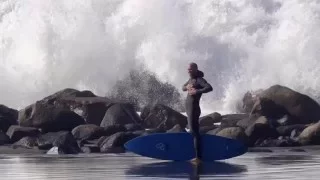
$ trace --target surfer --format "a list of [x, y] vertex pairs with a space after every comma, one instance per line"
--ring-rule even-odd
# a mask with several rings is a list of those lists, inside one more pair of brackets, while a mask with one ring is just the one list
[[191, 161], [195, 162], [199, 162], [201, 159], [200, 139], [199, 124], [199, 118], [201, 113], [200, 104], [199, 106], [200, 99], [203, 93], [207, 93], [213, 90], [211, 85], [202, 77], [204, 77], [204, 73], [202, 71], [198, 70], [198, 68], [197, 64], [193, 62], [189, 64], [188, 68], [188, 72], [190, 77], [188, 81], [184, 84], [182, 90], [184, 91], [188, 91], [188, 94], [186, 100], [186, 110], [189, 128], [190, 128], [190, 131], [194, 137], [194, 143], [196, 154], [196, 158]]

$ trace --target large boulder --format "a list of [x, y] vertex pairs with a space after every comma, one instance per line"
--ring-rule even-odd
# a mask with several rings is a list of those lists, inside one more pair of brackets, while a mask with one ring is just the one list
[[268, 124], [273, 127], [281, 126], [286, 125], [287, 125], [288, 118], [285, 116], [279, 119], [272, 119], [269, 117], [264, 116], [257, 114], [252, 114], [247, 118], [245, 118], [241, 120], [236, 123], [236, 126], [238, 126], [246, 129], [247, 128], [253, 124], [256, 123]]
[[9, 144], [11, 142], [9, 137], [3, 132], [0, 132], [0, 145]]
[[90, 91], [86, 90], [87, 91], [80, 91], [75, 89], [67, 88], [59, 91], [47, 97], [46, 97], [39, 101], [43, 104], [55, 106], [56, 108], [60, 108], [73, 111], [79, 115], [89, 124], [95, 124], [99, 126], [104, 116], [107, 109], [111, 104], [111, 100], [105, 97], [99, 97]]
[[0, 130], [3, 132], [7, 132], [8, 128], [12, 125], [17, 125], [18, 115], [18, 111], [14, 109], [8, 107], [4, 105], [0, 105]]
[[120, 133], [124, 133], [126, 132], [126, 128], [124, 126], [120, 125], [109, 125], [111, 126], [103, 127], [104, 131], [104, 136], [99, 137], [99, 138], [92, 140], [86, 140], [86, 141], [99, 147], [99, 151], [100, 151], [100, 147], [104, 140], [113, 135], [117, 133], [119, 134]]
[[278, 133], [279, 133], [280, 136], [291, 136], [293, 132], [294, 131], [302, 133], [301, 132], [308, 126], [304, 124], [293, 124], [295, 125], [281, 126], [280, 126], [276, 128]]
[[243, 98], [242, 99], [242, 103], [239, 103], [242, 105], [237, 106], [238, 108], [238, 112], [248, 114], [250, 114], [255, 103], [257, 99], [259, 94], [264, 91], [261, 89], [254, 91], [249, 91], [245, 93]]
[[98, 146], [99, 146], [99, 149], [102, 144], [109, 136], [103, 136], [101, 137], [96, 141], [95, 142], [94, 144]]
[[136, 130], [138, 131], [133, 131], [132, 133], [137, 136], [142, 136], [147, 135], [147, 132], [143, 130]]
[[57, 99], [55, 102], [55, 106], [59, 107], [63, 107], [68, 109], [76, 113], [82, 117], [88, 124], [94, 124], [99, 126], [104, 117], [106, 112], [109, 107], [113, 105], [113, 103], [110, 99], [103, 97], [63, 97], [65, 98]]
[[287, 114], [282, 117], [277, 119], [274, 119], [270, 122], [275, 126], [286, 126], [295, 124], [295, 118]]
[[73, 136], [78, 140], [88, 140], [97, 139], [101, 137], [102, 136], [106, 135], [106, 133], [105, 129], [96, 125], [92, 124], [83, 124], [85, 125], [80, 125], [73, 129], [72, 132]]
[[113, 125], [111, 125], [104, 127], [105, 135], [103, 136], [109, 136], [119, 132], [126, 132], [127, 130], [127, 128], [125, 126], [117, 124]]
[[14, 142], [18, 141], [22, 138], [28, 136], [33, 137], [37, 137], [40, 133], [40, 132], [37, 128], [27, 127], [22, 127], [17, 125], [13, 125], [8, 129], [7, 133], [6, 133], [13, 143]]
[[239, 121], [245, 119], [249, 118], [249, 115], [247, 114], [226, 114], [228, 115], [223, 115], [222, 118], [221, 123], [221, 127], [225, 128], [228, 127], [232, 127], [236, 126]]
[[136, 131], [143, 130], [145, 129], [141, 126], [143, 125], [137, 124], [127, 124], [124, 126], [126, 129], [126, 131]]
[[132, 139], [139, 136], [136, 136], [138, 135], [129, 132], [125, 133], [126, 132], [119, 132], [117, 133], [112, 135], [104, 139], [102, 143], [100, 143], [100, 152], [103, 153], [123, 153], [125, 152], [124, 145], [127, 142]]
[[216, 112], [215, 112], [211, 114], [209, 114], [200, 118], [199, 120], [199, 124], [201, 127], [208, 126], [213, 126], [215, 122], [216, 123], [220, 122], [222, 121], [222, 117], [221, 114], [220, 114]]
[[167, 133], [178, 133], [185, 132], [187, 131], [183, 128], [181, 128], [181, 126], [177, 124], [178, 125], [176, 125], [172, 128], [169, 130], [167, 130]]
[[42, 99], [43, 103], [53, 105], [55, 105], [57, 100], [65, 98], [76, 97], [96, 97], [96, 95], [90, 91], [81, 91], [74, 89], [70, 88], [66, 88], [57, 92]]
[[270, 125], [265, 123], [254, 123], [245, 130], [245, 132], [248, 137], [249, 138], [248, 143], [250, 146], [253, 146], [258, 139], [262, 140], [270, 138], [274, 138], [278, 137], [278, 133], [276, 130], [276, 129], [270, 127]]
[[24, 148], [31, 149], [37, 146], [38, 145], [37, 142], [37, 137], [33, 137], [28, 136], [24, 137], [18, 141], [13, 144], [13, 148], [20, 148], [18, 147]]
[[246, 144], [247, 144], [248, 140], [248, 136], [246, 134], [244, 129], [240, 127], [227, 127], [229, 128], [225, 128], [219, 131], [219, 132], [215, 135], [220, 136], [232, 139], [238, 140]]
[[210, 126], [203, 126], [199, 128], [200, 134], [205, 134], [213, 130], [218, 128], [220, 126], [214, 125]]
[[219, 132], [225, 128], [221, 127], [218, 127], [213, 129], [212, 129], [206, 132], [206, 134], [213, 135], [215, 135]]
[[115, 103], [111, 106], [110, 106], [106, 112], [104, 117], [100, 125], [102, 127], [106, 127], [112, 125], [117, 125], [136, 124], [141, 124], [141, 119], [137, 113], [134, 108], [131, 104], [121, 103]]
[[81, 152], [81, 150], [77, 142], [71, 133], [67, 131], [61, 131], [57, 132], [50, 132], [39, 136], [37, 143], [38, 143], [38, 148], [41, 149], [45, 149], [47, 150], [53, 148], [51, 147], [56, 147], [61, 150], [63, 150], [64, 153], [69, 154], [75, 154]]
[[288, 115], [292, 121], [291, 124], [306, 124], [316, 122], [320, 119], [320, 105], [315, 101], [308, 96], [295, 91], [287, 87], [279, 85], [274, 85], [258, 94], [258, 99], [257, 97], [253, 106], [251, 113], [263, 115], [269, 118], [273, 119], [277, 119], [281, 118], [286, 115]]
[[88, 153], [86, 154], [91, 153], [99, 153], [100, 151], [100, 147], [95, 144], [86, 144], [82, 147], [81, 148], [82, 153]]
[[187, 117], [171, 108], [161, 104], [156, 104], [155, 106], [149, 107], [150, 106], [145, 107], [141, 114], [141, 118], [143, 119], [143, 123], [146, 129], [147, 128], [152, 128], [150, 129], [156, 128], [161, 129], [168, 130], [172, 128], [177, 124], [179, 124], [181, 128], [185, 128], [187, 124]]
[[274, 119], [279, 119], [283, 117], [284, 116], [288, 116], [290, 115], [286, 108], [284, 106], [277, 104], [272, 100], [264, 97], [259, 97], [256, 101], [251, 112], [251, 114], [254, 114], [258, 116], [266, 116], [267, 118]]
[[298, 137], [299, 142], [303, 145], [320, 145], [320, 121], [316, 123], [315, 123], [304, 129]]
[[43, 104], [43, 103], [39, 101], [34, 104], [27, 107], [19, 112], [19, 124], [20, 126], [40, 128], [42, 132], [55, 132], [65, 130], [70, 131], [77, 126], [83, 124], [85, 124], [85, 122], [82, 117], [81, 117], [77, 114], [69, 110], [62, 108], [58, 108], [54, 106], [46, 104]]
[[236, 126], [237, 126], [241, 127], [245, 129], [252, 125], [253, 123], [254, 125], [256, 121], [265, 121], [266, 119], [266, 117], [262, 116], [250, 115], [252, 116], [249, 116], [243, 119], [239, 120], [236, 124]]

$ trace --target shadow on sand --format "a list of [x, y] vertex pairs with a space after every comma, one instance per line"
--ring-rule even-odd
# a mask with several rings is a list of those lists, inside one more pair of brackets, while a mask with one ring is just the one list
[[202, 163], [198, 165], [191, 164], [190, 162], [159, 162], [161, 163], [142, 164], [144, 165], [135, 166], [126, 171], [127, 176], [128, 175], [148, 177], [155, 177], [176, 178], [189, 177], [189, 179], [196, 180], [201, 178], [199, 177], [203, 175], [207, 176], [224, 175], [239, 174], [247, 171], [247, 167], [244, 165], [236, 165], [223, 162], [208, 162]]

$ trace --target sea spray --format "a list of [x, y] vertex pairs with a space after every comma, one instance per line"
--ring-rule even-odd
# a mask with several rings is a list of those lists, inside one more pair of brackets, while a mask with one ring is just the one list
[[0, 2], [0, 97], [1, 103], [16, 108], [20, 108], [66, 87], [91, 90], [99, 95], [105, 95], [117, 81], [126, 77], [131, 70], [143, 67], [157, 75], [162, 81], [171, 83], [181, 91], [181, 85], [188, 79], [186, 70], [188, 63], [192, 61], [196, 62], [205, 74], [205, 78], [213, 85], [214, 91], [203, 96], [201, 105], [204, 111], [235, 112], [237, 104], [246, 91], [265, 88], [274, 84], [280, 84], [309, 95], [319, 101], [320, 77], [320, 63], [318, 59], [320, 40], [320, 23], [319, 19], [320, 5], [317, 0], [268, 0], [183, 0], [179, 1], [165, 0], [76, 0], [72, 1], [58, 0], [8, 0]]

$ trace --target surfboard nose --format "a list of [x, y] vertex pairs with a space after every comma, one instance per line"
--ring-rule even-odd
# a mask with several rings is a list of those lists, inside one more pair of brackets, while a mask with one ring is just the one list
[[136, 144], [140, 142], [136, 142], [136, 138], [130, 140], [124, 144], [124, 148], [129, 151], [131, 151], [135, 148], [133, 147], [138, 145], [139, 144]]

